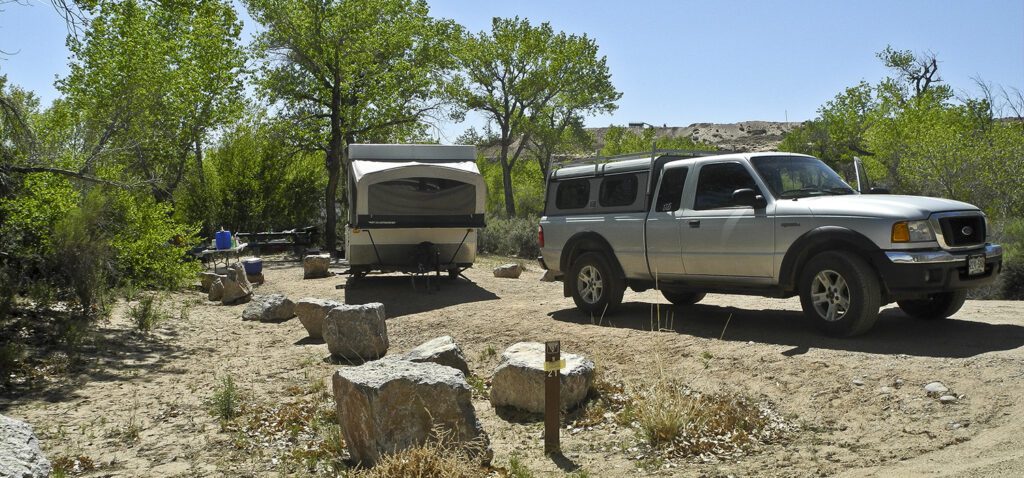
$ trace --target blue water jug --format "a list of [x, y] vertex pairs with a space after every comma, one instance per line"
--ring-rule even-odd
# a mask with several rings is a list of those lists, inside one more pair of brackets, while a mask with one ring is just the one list
[[232, 249], [232, 239], [231, 232], [222, 230], [215, 233], [215, 243], [217, 249]]

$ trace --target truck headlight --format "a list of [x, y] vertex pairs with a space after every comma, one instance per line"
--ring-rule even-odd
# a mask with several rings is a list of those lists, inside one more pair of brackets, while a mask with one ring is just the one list
[[927, 242], [935, 240], [935, 236], [928, 221], [926, 220], [920, 220], [916, 221], [902, 221], [898, 222], [893, 225], [891, 239], [893, 243], [920, 242]]

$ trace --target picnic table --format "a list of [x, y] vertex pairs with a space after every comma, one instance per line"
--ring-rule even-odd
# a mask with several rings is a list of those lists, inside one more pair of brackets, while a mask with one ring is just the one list
[[275, 232], [276, 231], [250, 233], [242, 232], [235, 233], [239, 240], [245, 240], [249, 247], [255, 251], [257, 255], [264, 249], [285, 249], [292, 248], [297, 256], [304, 256], [307, 248], [316, 244], [319, 229], [315, 226], [308, 227]]
[[214, 249], [216, 248], [205, 249], [198, 254], [206, 264], [207, 269], [209, 269], [212, 262], [212, 268], [215, 272], [219, 262], [223, 262], [225, 269], [227, 269], [232, 259], [237, 263], [241, 253], [246, 247], [248, 243], [239, 243], [235, 246], [228, 249]]

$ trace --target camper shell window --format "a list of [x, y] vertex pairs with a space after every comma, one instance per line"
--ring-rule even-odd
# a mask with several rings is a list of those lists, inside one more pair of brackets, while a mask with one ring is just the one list
[[599, 200], [599, 204], [603, 207], [608, 207], [627, 206], [633, 204], [636, 198], [638, 181], [636, 175], [627, 174], [625, 175], [617, 175], [606, 177], [601, 181]]
[[558, 186], [556, 196], [556, 207], [559, 209], [577, 209], [585, 207], [588, 203], [590, 191], [590, 183], [589, 179], [577, 179], [561, 182]]

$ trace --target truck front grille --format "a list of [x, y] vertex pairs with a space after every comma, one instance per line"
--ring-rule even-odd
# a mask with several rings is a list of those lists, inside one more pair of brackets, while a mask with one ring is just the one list
[[939, 221], [942, 237], [945, 246], [955, 248], [959, 248], [975, 246], [979, 246], [984, 244], [986, 235], [984, 218], [980, 215], [959, 215], [957, 216], [940, 217]]

